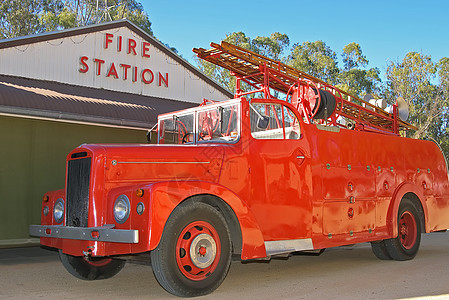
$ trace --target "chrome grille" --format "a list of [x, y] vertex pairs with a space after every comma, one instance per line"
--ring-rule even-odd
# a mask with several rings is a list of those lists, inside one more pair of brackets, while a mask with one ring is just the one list
[[85, 158], [77, 159], [68, 161], [66, 195], [66, 226], [83, 227], [87, 227], [88, 225], [89, 190], [91, 163], [91, 157], [87, 157]]

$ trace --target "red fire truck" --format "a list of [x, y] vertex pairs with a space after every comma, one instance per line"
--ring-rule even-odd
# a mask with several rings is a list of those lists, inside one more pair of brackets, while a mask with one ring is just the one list
[[[130, 255], [149, 254], [154, 275], [162, 287], [172, 294], [180, 296], [198, 296], [212, 292], [220, 285], [228, 272], [233, 255], [244, 261], [262, 259], [304, 251], [321, 251], [326, 248], [370, 241], [374, 253], [379, 259], [410, 260], [417, 254], [422, 234], [449, 229], [449, 185], [447, 163], [439, 147], [433, 142], [402, 137], [400, 133], [415, 128], [399, 116], [405, 112], [400, 101], [388, 112], [288, 66], [244, 49], [223, 42], [208, 49], [193, 49], [199, 57], [232, 70], [237, 80], [236, 98], [232, 100], [220, 102], [205, 101], [203, 106], [158, 116], [157, 145], [94, 144], [82, 145], [67, 155], [66, 188], [46, 193], [43, 198], [41, 225], [30, 225], [30, 235], [41, 237], [41, 244], [58, 249], [62, 264], [75, 277], [87, 280], [110, 278], [119, 272]], [[274, 91], [285, 96], [282, 100], [271, 95]], [[244, 92], [242, 83], [251, 88], [250, 92]]]

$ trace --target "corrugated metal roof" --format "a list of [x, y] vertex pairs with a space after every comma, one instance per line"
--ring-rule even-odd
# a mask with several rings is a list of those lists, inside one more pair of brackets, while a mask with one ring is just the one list
[[75, 86], [53, 82], [43, 81], [0, 75], [0, 113], [9, 114], [20, 116], [44, 118], [100, 124], [120, 126], [135, 128], [149, 128], [157, 122], [157, 115], [186, 108], [197, 106], [196, 102], [192, 103], [126, 93], [115, 92], [107, 90]]

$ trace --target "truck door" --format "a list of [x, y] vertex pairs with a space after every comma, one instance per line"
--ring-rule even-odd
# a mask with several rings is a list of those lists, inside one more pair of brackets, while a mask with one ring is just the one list
[[251, 208], [257, 219], [266, 241], [274, 240], [303, 239], [310, 236], [311, 226], [311, 186], [312, 182], [310, 166], [308, 162], [310, 154], [297, 117], [290, 108], [282, 104], [269, 104], [253, 102], [250, 106], [251, 132], [251, 142], [249, 143], [251, 187]]

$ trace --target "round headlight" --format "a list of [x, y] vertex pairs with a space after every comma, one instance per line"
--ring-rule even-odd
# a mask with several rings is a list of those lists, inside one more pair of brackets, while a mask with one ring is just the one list
[[64, 201], [62, 198], [58, 198], [55, 203], [54, 205], [53, 212], [54, 219], [56, 223], [60, 223], [63, 221], [64, 215]]
[[114, 206], [114, 217], [117, 223], [122, 224], [128, 219], [130, 210], [130, 203], [128, 197], [125, 195], [120, 195], [116, 200]]

